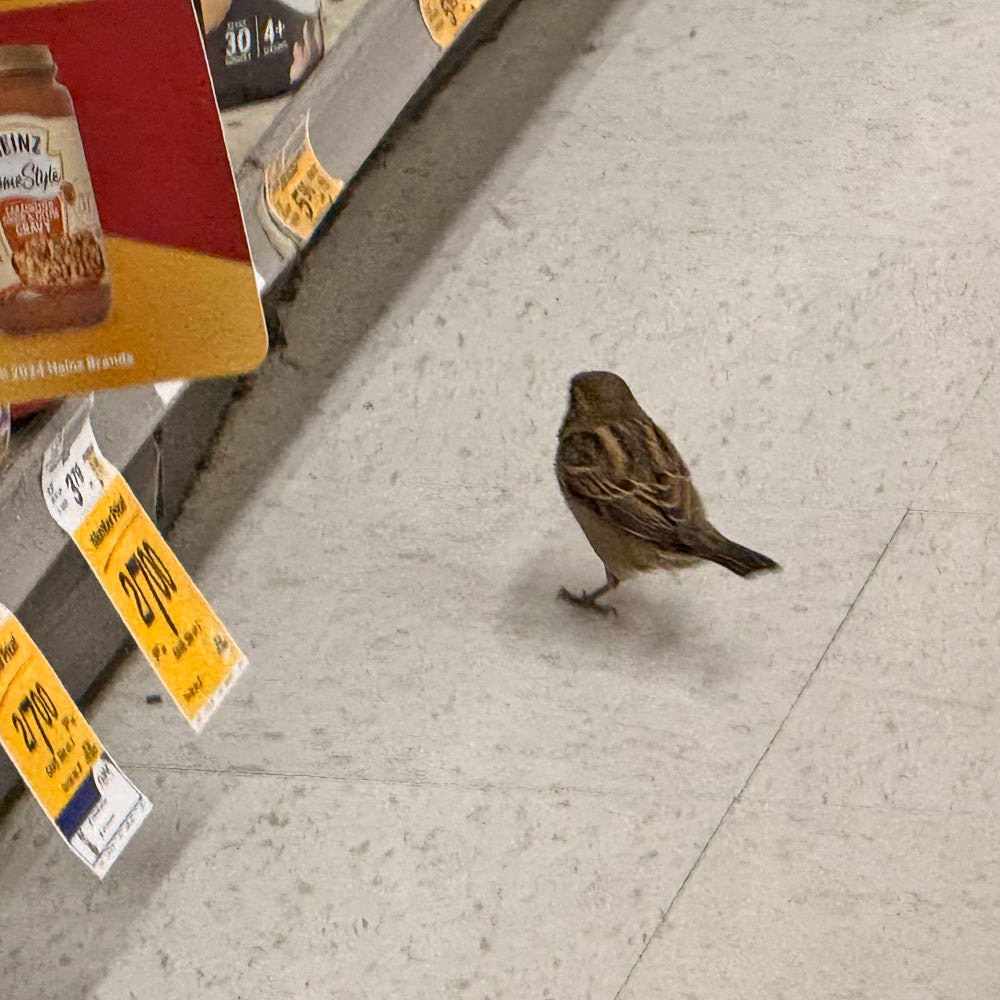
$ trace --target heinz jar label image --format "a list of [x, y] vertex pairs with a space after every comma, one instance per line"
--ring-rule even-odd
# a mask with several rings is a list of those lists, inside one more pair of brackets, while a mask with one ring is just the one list
[[102, 231], [72, 101], [68, 90], [56, 81], [56, 67], [50, 50], [44, 45], [0, 45], [0, 331], [7, 333], [31, 333], [94, 325], [102, 321], [108, 313], [111, 298]]

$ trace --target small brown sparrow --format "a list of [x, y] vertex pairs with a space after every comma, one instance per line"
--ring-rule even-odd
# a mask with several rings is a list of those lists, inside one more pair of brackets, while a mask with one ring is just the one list
[[563, 496], [595, 552], [604, 563], [607, 580], [603, 586], [577, 596], [562, 588], [558, 596], [575, 604], [603, 612], [615, 609], [598, 605], [595, 600], [638, 572], [686, 567], [700, 560], [711, 560], [742, 576], [780, 568], [772, 559], [727, 539], [709, 523], [687, 467], [671, 441], [640, 407], [624, 380], [611, 372], [582, 372], [571, 379], [568, 409], [560, 429], [555, 468]]

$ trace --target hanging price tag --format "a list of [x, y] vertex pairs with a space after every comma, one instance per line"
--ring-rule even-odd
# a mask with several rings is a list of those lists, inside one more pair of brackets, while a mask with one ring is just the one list
[[343, 189], [343, 183], [328, 173], [319, 162], [309, 139], [307, 118], [292, 134], [279, 156], [264, 171], [264, 197], [269, 214], [278, 225], [298, 241], [305, 243], [309, 240]]
[[100, 453], [89, 418], [89, 404], [76, 413], [45, 452], [41, 486], [51, 515], [73, 538], [141, 650], [192, 727], [199, 732], [248, 662], [199, 590], [187, 574], [119, 472]]
[[9, 610], [0, 604], [0, 741], [32, 793], [72, 850], [102, 879], [151, 810], [151, 802], [128, 780], [105, 750], [41, 652]]
[[448, 47], [469, 18], [481, 4], [482, 0], [419, 0], [420, 10], [429, 33], [436, 43], [443, 48]]

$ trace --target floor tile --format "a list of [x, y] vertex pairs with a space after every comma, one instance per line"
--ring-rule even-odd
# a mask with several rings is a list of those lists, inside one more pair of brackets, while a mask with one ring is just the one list
[[[625, 976], [630, 958], [658, 920], [658, 899], [684, 876], [692, 803], [629, 795], [443, 788], [412, 782], [337, 782], [296, 777], [228, 776], [136, 768], [131, 775], [158, 803], [105, 882], [99, 883], [41, 827], [28, 800], [18, 804], [3, 826], [0, 912], [6, 931], [1, 970], [7, 982], [23, 982], [44, 966], [46, 995], [85, 1000], [261, 997], [267, 1000], [381, 998], [609, 996]], [[30, 902], [14, 889], [34, 885]]]
[[624, 995], [625, 1000], [649, 996], [724, 997], [986, 997], [1000, 987], [1000, 948], [993, 932], [1000, 858], [992, 831], [1000, 819], [1000, 758], [995, 737], [1000, 720], [1000, 687], [995, 668], [1000, 551], [996, 517], [915, 513], [908, 517], [823, 662], [640, 963]]
[[996, 814], [947, 816], [814, 805], [765, 804], [758, 801], [738, 807], [712, 846], [689, 891], [682, 894], [664, 929], [658, 934], [621, 995], [622, 1000], [652, 1000], [666, 995], [691, 1000], [794, 1000], [804, 996], [836, 1000], [857, 1000], [875, 996], [891, 1000], [938, 1000], [994, 996], [1000, 987], [1000, 951], [995, 932], [1000, 862], [996, 839], [987, 832], [995, 828]]

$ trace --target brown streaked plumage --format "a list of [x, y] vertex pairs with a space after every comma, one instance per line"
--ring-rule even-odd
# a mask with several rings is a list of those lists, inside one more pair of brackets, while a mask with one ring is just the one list
[[727, 539], [710, 524], [686, 466], [670, 439], [639, 406], [626, 383], [613, 372], [580, 372], [570, 381], [569, 406], [560, 429], [555, 469], [564, 498], [606, 569], [607, 583], [579, 597], [561, 588], [559, 597], [602, 612], [614, 609], [598, 605], [595, 600], [637, 572], [686, 567], [700, 560], [711, 560], [740, 575], [781, 568], [770, 558]]

